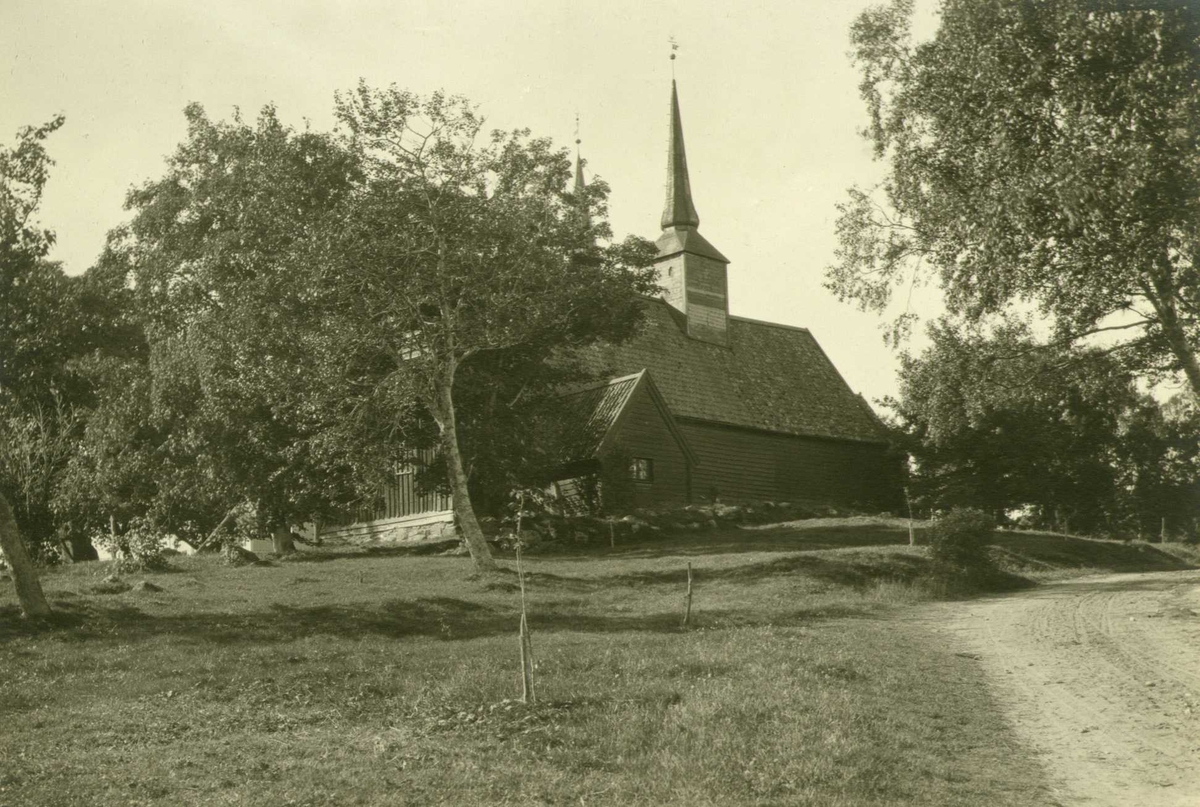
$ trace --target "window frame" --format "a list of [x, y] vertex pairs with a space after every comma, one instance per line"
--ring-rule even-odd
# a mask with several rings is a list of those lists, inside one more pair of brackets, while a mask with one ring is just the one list
[[631, 480], [638, 483], [654, 483], [654, 462], [652, 458], [644, 457], [632, 457], [630, 463], [628, 471]]

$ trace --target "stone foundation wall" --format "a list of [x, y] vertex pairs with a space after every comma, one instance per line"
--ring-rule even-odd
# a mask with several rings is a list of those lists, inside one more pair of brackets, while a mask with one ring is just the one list
[[332, 540], [364, 545], [408, 543], [426, 540], [447, 540], [457, 537], [452, 512], [434, 514], [428, 514], [415, 518], [401, 518], [359, 523], [343, 527], [322, 527], [319, 531], [321, 540]]

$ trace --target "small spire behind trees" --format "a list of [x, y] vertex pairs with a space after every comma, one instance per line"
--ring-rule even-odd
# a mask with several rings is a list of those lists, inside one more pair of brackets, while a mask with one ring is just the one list
[[576, 149], [575, 176], [573, 190], [580, 217], [584, 226], [590, 230], [592, 225], [588, 201], [586, 195], [586, 184], [583, 173], [583, 167], [581, 154], [580, 117], [576, 112], [575, 119], [575, 139]]

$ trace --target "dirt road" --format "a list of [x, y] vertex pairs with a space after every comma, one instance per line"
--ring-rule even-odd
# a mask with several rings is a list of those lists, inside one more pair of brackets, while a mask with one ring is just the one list
[[932, 623], [959, 652], [979, 660], [999, 700], [1022, 739], [1042, 754], [1063, 804], [1151, 807], [1200, 807], [1200, 571], [1086, 577], [1013, 595], [934, 607]]

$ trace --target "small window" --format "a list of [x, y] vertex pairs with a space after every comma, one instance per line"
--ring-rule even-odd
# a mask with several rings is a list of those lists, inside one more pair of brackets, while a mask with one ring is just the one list
[[635, 458], [631, 460], [630, 469], [630, 476], [634, 481], [653, 482], [653, 460], [646, 458]]

